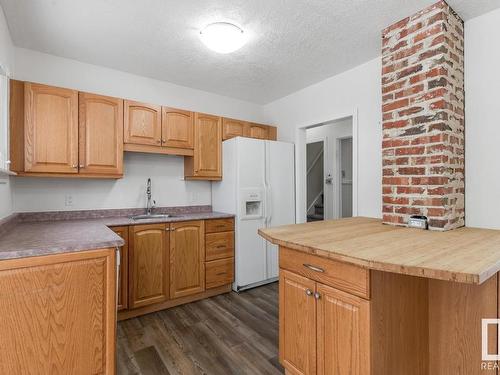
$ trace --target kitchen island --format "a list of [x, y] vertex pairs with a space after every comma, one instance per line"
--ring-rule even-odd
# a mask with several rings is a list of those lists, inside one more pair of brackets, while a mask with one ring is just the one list
[[[499, 298], [498, 275], [500, 268], [500, 231], [469, 228], [462, 228], [447, 232], [438, 232], [383, 225], [380, 220], [367, 218], [346, 219], [285, 226], [259, 230], [260, 235], [280, 247], [280, 360], [289, 374], [326, 374], [393, 375], [457, 374], [466, 375], [482, 374], [495, 363], [482, 360], [482, 319], [498, 319]], [[489, 354], [497, 353], [495, 326], [490, 326], [488, 338]]]

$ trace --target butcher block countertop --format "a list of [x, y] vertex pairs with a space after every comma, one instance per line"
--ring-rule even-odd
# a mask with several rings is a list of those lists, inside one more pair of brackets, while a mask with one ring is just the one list
[[430, 231], [385, 225], [378, 219], [357, 217], [347, 219], [322, 221], [263, 229], [258, 230], [260, 235], [274, 244], [375, 270], [471, 284], [481, 284], [500, 270], [500, 230], [465, 228], [444, 232]]

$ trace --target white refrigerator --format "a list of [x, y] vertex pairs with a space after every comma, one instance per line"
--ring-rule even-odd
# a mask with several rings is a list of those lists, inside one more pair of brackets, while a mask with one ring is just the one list
[[212, 205], [214, 210], [235, 215], [235, 280], [232, 290], [239, 291], [278, 280], [278, 248], [258, 235], [258, 229], [295, 223], [295, 206], [294, 145], [290, 143], [237, 137], [223, 142], [223, 181], [212, 183]]

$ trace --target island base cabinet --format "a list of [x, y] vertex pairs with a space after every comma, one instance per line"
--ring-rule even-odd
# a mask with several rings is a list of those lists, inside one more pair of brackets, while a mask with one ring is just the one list
[[299, 375], [370, 375], [370, 302], [288, 271], [281, 269], [280, 274], [280, 359], [288, 374]]
[[317, 284], [315, 297], [317, 298], [317, 375], [365, 375], [370, 374], [370, 302], [349, 294], [321, 284]]
[[313, 296], [315, 289], [315, 282], [306, 278], [284, 270], [280, 271], [279, 288], [279, 349], [280, 361], [289, 374], [298, 375], [311, 375], [316, 373], [316, 303]]
[[0, 374], [30, 374], [53, 375], [82, 374], [115, 374], [116, 306], [116, 266], [115, 249], [104, 249], [1, 261], [0, 266], [0, 348]]

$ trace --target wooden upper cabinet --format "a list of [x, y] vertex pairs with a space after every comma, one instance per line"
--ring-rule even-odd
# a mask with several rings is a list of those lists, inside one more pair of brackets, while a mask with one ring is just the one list
[[193, 149], [194, 145], [194, 116], [193, 112], [186, 111], [167, 107], [162, 107], [162, 146], [170, 147], [174, 148]]
[[161, 147], [161, 106], [146, 104], [133, 101], [125, 100], [124, 105], [124, 143], [154, 146]]
[[167, 234], [168, 224], [152, 224], [150, 225], [138, 225], [129, 227], [129, 308], [136, 308], [162, 302], [167, 300], [169, 295], [168, 287], [169, 283], [169, 237]]
[[128, 244], [129, 240], [128, 231], [128, 226], [124, 226], [120, 227], [115, 227], [111, 228], [114, 232], [120, 236], [126, 243], [119, 249], [120, 259], [120, 265], [118, 273], [117, 307], [118, 311], [124, 310], [128, 308]]
[[315, 291], [315, 282], [306, 278], [284, 270], [280, 270], [279, 291], [279, 352], [281, 364], [288, 370], [290, 374], [299, 375], [316, 375], [316, 301], [313, 295]]
[[223, 118], [223, 141], [237, 136], [248, 137], [250, 136], [250, 127], [248, 122], [244, 121], [226, 118]]
[[195, 130], [194, 157], [185, 157], [185, 177], [195, 179], [221, 180], [222, 176], [222, 121], [220, 117], [201, 113], [195, 113]]
[[249, 135], [251, 138], [264, 139], [264, 140], [269, 139], [269, 127], [265, 125], [256, 124], [254, 123], [250, 123], [249, 126]]
[[317, 312], [317, 375], [326, 375], [343, 374], [358, 375], [370, 374], [370, 329], [369, 302], [360, 298], [321, 284], [317, 284], [318, 299]]
[[203, 292], [205, 290], [204, 245], [204, 225], [203, 221], [193, 221], [189, 222], [171, 223], [170, 256], [170, 298], [176, 298]]
[[123, 175], [123, 100], [115, 98], [80, 92], [79, 95], [79, 162], [80, 174], [98, 174], [119, 175]]
[[26, 82], [24, 88], [24, 172], [52, 173], [78, 173], [78, 91]]

